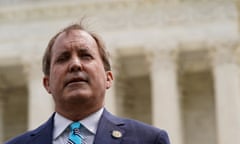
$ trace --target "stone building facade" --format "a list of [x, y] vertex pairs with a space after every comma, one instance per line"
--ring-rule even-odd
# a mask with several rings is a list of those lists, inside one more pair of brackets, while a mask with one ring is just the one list
[[98, 32], [103, 38], [112, 57], [112, 63], [115, 76], [114, 87], [108, 91], [106, 98], [106, 106], [108, 110], [120, 116], [134, 118], [164, 129], [168, 131], [172, 144], [217, 144], [240, 143], [240, 71], [239, 58], [240, 54], [239, 43], [239, 32], [238, 1], [228, 0], [170, 0], [166, 1], [162, 0], [70, 0], [66, 1], [52, 0], [5, 0], [0, 2], [0, 114], [0, 143], [5, 140], [22, 132], [36, 127], [47, 119], [52, 113], [54, 108], [51, 96], [47, 94], [42, 85], [41, 58], [48, 41], [55, 33], [65, 26], [85, 16], [90, 29]]

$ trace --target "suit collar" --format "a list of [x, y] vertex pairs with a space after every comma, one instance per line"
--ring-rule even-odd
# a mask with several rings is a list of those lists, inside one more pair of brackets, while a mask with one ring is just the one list
[[97, 132], [95, 138], [94, 144], [104, 144], [109, 143], [114, 144], [118, 144], [122, 141], [122, 137], [123, 137], [125, 132], [123, 128], [121, 127], [125, 125], [122, 119], [116, 117], [110, 114], [108, 111], [104, 110], [104, 111], [99, 123]]

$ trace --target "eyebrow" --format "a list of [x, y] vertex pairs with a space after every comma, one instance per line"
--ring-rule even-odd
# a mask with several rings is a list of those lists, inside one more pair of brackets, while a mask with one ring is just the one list
[[77, 50], [81, 52], [86, 52], [90, 51], [89, 48], [85, 47], [81, 47]]
[[[89, 48], [85, 47], [80, 47], [77, 51], [77, 52], [84, 53], [90, 52]], [[69, 53], [68, 52], [70, 51], [66, 50], [64, 50], [60, 52], [56, 55], [59, 56]]]

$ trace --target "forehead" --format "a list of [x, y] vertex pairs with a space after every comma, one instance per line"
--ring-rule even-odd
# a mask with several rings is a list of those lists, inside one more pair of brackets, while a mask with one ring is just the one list
[[53, 52], [56, 50], [64, 49], [68, 48], [79, 47], [91, 49], [97, 49], [97, 45], [95, 39], [87, 32], [83, 30], [69, 30], [71, 31], [61, 33], [56, 39], [54, 44], [52, 48]]

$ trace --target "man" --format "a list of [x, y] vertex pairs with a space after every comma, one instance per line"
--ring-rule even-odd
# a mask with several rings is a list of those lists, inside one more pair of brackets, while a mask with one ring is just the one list
[[104, 103], [105, 91], [111, 87], [113, 79], [113, 76], [107, 53], [106, 53], [103, 41], [96, 35], [84, 29], [81, 24], [74, 24], [67, 27], [62, 31], [56, 34], [50, 41], [43, 57], [43, 69], [44, 75], [43, 80], [43, 84], [48, 93], [52, 95], [55, 103], [55, 112], [48, 121], [36, 129], [25, 133], [5, 143], [8, 144], [81, 144], [150, 144], [170, 144], [167, 133], [164, 131], [134, 120], [125, 119], [114, 116], [104, 109]]

